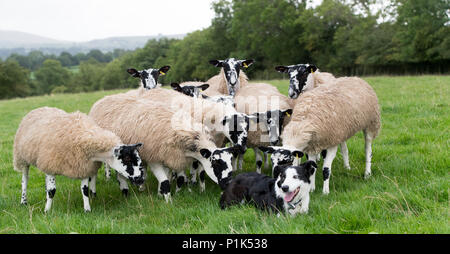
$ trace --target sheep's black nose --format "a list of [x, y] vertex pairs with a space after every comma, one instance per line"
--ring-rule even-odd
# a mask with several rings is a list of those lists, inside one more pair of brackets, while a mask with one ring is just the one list
[[285, 185], [284, 186], [283, 185], [281, 189], [285, 192], [288, 192], [289, 191], [289, 187]]

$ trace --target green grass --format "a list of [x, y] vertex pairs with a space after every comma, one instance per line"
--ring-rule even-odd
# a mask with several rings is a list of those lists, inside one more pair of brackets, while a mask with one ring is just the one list
[[[152, 174], [146, 185], [147, 189], [142, 193], [132, 186], [129, 197], [122, 197], [116, 180], [106, 181], [101, 169], [97, 185], [97, 198], [91, 199], [92, 212], [84, 214], [79, 181], [60, 176], [56, 177], [57, 189], [51, 212], [44, 215], [45, 195], [44, 174], [34, 168], [30, 170], [28, 197], [29, 206], [20, 205], [21, 175], [12, 168], [12, 147], [15, 132], [23, 116], [31, 110], [43, 106], [54, 106], [70, 112], [77, 110], [87, 113], [94, 102], [106, 95], [121, 92], [115, 91], [46, 96], [0, 101], [0, 233], [238, 233], [450, 233], [449, 218], [449, 178], [450, 158], [449, 154], [450, 98], [450, 76], [418, 76], [412, 77], [365, 77], [377, 92], [382, 110], [382, 131], [373, 144], [372, 177], [364, 181], [364, 145], [361, 132], [348, 141], [351, 171], [344, 169], [340, 153], [335, 159], [330, 184], [330, 193], [327, 197], [321, 194], [322, 178], [320, 171], [317, 175], [317, 187], [311, 198], [309, 214], [293, 218], [276, 216], [262, 212], [250, 206], [241, 206], [221, 211], [218, 205], [220, 189], [207, 178], [206, 193], [201, 193], [194, 187], [191, 194], [186, 188], [173, 196], [173, 204], [167, 204], [156, 194], [157, 182]], [[255, 167], [253, 152], [249, 150], [245, 157], [244, 171], [254, 171]], [[278, 87], [286, 95], [288, 81], [284, 80], [268, 81]]]

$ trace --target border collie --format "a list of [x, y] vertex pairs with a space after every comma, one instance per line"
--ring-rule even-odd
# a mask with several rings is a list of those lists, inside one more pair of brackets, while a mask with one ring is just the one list
[[297, 166], [285, 165], [276, 167], [274, 171], [274, 178], [254, 172], [238, 174], [227, 186], [220, 199], [220, 207], [224, 209], [229, 206], [242, 203], [250, 203], [263, 210], [275, 212], [285, 211], [294, 216], [298, 213], [307, 213], [309, 207], [310, 177], [315, 171], [317, 167], [316, 163], [312, 161], [308, 161]]

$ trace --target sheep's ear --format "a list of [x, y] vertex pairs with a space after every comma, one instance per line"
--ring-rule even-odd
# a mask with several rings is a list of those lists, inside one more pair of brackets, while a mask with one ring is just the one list
[[139, 143], [132, 145], [135, 149], [136, 149], [140, 148], [143, 144], [144, 143]]
[[128, 70], [127, 68], [127, 72], [134, 77], [140, 77], [140, 72], [133, 68], [129, 68]]
[[171, 87], [175, 90], [181, 92], [182, 90], [179, 84], [177, 83], [171, 83]]
[[303, 153], [303, 152], [296, 150], [291, 153], [294, 157], [298, 158], [302, 158], [304, 154]]
[[317, 164], [313, 161], [310, 160], [308, 161], [303, 164], [301, 165], [303, 165], [305, 169], [306, 175], [308, 177], [314, 174], [314, 173], [317, 168]]
[[258, 148], [260, 149], [260, 150], [266, 153], [268, 153], [272, 154], [275, 150], [275, 149], [269, 146], [270, 147], [264, 147], [262, 146]]
[[241, 62], [241, 66], [245, 68], [247, 68], [254, 63], [254, 60], [250, 59], [248, 60], [242, 60]]
[[292, 114], [293, 110], [292, 109], [288, 109], [284, 111], [281, 111], [281, 114], [283, 114], [287, 116], [288, 117], [290, 117]]
[[317, 69], [317, 67], [313, 64], [309, 64], [307, 68], [307, 71], [310, 73], [314, 73]]
[[223, 61], [219, 60], [211, 60], [208, 62], [216, 67], [223, 67]]
[[159, 69], [159, 73], [160, 75], [164, 75], [169, 71], [170, 67], [171, 66], [164, 66]]
[[209, 84], [204, 84], [197, 87], [199, 88], [203, 91], [204, 91], [209, 88]]
[[208, 149], [204, 148], [200, 150], [200, 155], [201, 153], [202, 157], [206, 158], [206, 159], [210, 157], [212, 153]]
[[279, 72], [284, 73], [288, 73], [289, 69], [288, 67], [284, 66], [276, 66], [275, 69], [276, 70]]

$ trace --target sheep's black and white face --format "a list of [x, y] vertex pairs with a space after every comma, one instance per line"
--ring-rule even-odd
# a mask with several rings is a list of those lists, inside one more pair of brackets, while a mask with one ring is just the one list
[[310, 64], [296, 64], [298, 65], [283, 66], [279, 66], [275, 67], [276, 70], [283, 73], [288, 73], [290, 77], [289, 96], [290, 98], [295, 99], [304, 91], [309, 90], [313, 88], [313, 80], [310, 74], [315, 72], [318, 68], [314, 65]]
[[138, 152], [138, 148], [143, 145], [140, 143], [134, 145], [122, 145], [115, 148], [114, 147], [113, 160], [110, 166], [116, 170], [119, 173], [130, 180], [133, 183], [138, 185], [144, 183], [144, 169], [143, 164]]
[[205, 84], [197, 86], [191, 85], [181, 86], [177, 83], [172, 83], [171, 86], [174, 90], [184, 94], [191, 97], [198, 98], [200, 97], [200, 92], [206, 90], [209, 86], [209, 84]]
[[213, 172], [206, 170], [207, 174], [209, 175], [212, 180], [219, 184], [220, 188], [225, 190], [225, 188], [231, 180], [232, 176], [232, 160], [233, 156], [237, 156], [241, 150], [236, 147], [231, 147], [227, 148], [218, 148], [211, 151], [211, 150], [205, 148], [200, 150], [201, 156], [209, 161]]
[[240, 69], [243, 68], [248, 68], [252, 63], [253, 65], [254, 60], [237, 60], [233, 58], [228, 58], [230, 59], [222, 60], [213, 60], [209, 61], [211, 64], [217, 67], [222, 67], [224, 70], [225, 77], [227, 81], [227, 83], [228, 91], [229, 95], [234, 96], [237, 91], [238, 88], [239, 90], [239, 79]]
[[159, 69], [152, 69], [152, 68], [145, 70], [137, 71], [136, 69], [132, 68], [128, 69], [127, 72], [134, 77], [139, 78], [140, 78], [142, 87], [148, 90], [153, 89], [157, 87], [157, 82], [158, 78], [160, 75], [164, 75], [169, 71], [170, 67], [171, 66], [164, 66]]
[[268, 111], [264, 113], [258, 113], [252, 114], [258, 118], [258, 122], [262, 122], [266, 127], [267, 132], [268, 130], [269, 136], [269, 140], [272, 145], [276, 145], [279, 143], [280, 137], [282, 131], [284, 120], [286, 117], [290, 117], [292, 113], [292, 109], [281, 111], [283, 110], [276, 110]]
[[277, 174], [273, 177], [277, 179], [275, 183], [275, 193], [278, 198], [282, 198], [285, 203], [294, 205], [297, 203], [306, 195], [309, 195], [310, 189], [310, 177], [315, 171], [317, 167], [316, 163], [312, 161], [309, 161], [298, 166], [285, 166], [279, 167]]
[[272, 167], [273, 174], [275, 175], [275, 173], [279, 167], [286, 165], [292, 165], [295, 158], [302, 158], [304, 154], [300, 151], [278, 146], [271, 146], [267, 147], [259, 147], [260, 150], [264, 152], [272, 154], [271, 155]]
[[241, 153], [245, 153], [247, 146], [247, 140], [250, 122], [250, 120], [256, 120], [256, 116], [249, 116], [245, 114], [241, 113], [236, 113], [231, 115], [227, 116], [222, 120], [223, 130], [224, 135], [232, 142], [232, 144], [240, 149]]

